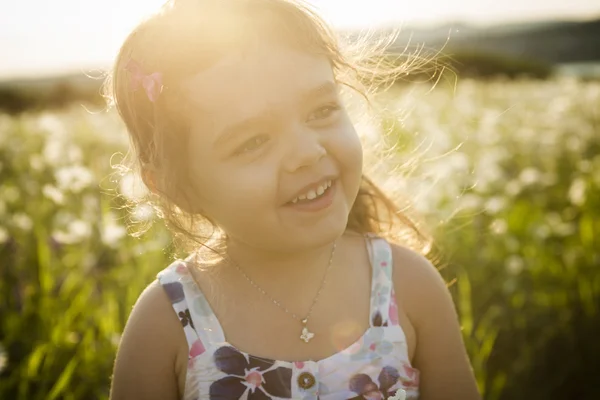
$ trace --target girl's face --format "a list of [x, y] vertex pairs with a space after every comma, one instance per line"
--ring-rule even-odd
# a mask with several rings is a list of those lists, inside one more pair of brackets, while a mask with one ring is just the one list
[[192, 132], [189, 149], [191, 174], [198, 197], [198, 207], [224, 230], [230, 239], [265, 250], [296, 250], [302, 247], [322, 245], [333, 240], [343, 233], [360, 185], [362, 168], [362, 150], [358, 136], [341, 103], [330, 63], [327, 59], [281, 46], [263, 44], [255, 48], [228, 56], [211, 67], [192, 77], [186, 84], [186, 91], [193, 104], [191, 119]]

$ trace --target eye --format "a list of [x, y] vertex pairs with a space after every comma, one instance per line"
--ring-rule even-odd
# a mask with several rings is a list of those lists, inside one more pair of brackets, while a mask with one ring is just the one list
[[311, 113], [308, 120], [325, 120], [331, 117], [337, 113], [341, 108], [340, 104], [334, 103], [320, 107]]
[[268, 137], [263, 135], [264, 136], [257, 136], [253, 137], [245, 142], [235, 150], [234, 154], [239, 155], [250, 152], [256, 150], [262, 146], [262, 145], [268, 141]]

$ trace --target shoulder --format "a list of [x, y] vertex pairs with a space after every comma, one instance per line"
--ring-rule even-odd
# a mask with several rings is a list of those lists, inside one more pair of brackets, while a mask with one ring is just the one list
[[138, 298], [127, 321], [116, 357], [111, 395], [111, 399], [130, 398], [176, 398], [178, 392], [179, 368], [179, 360], [181, 351], [187, 349], [186, 338], [168, 297], [159, 281], [155, 280], [147, 286]]
[[420, 390], [423, 399], [451, 399], [480, 400], [474, 376], [464, 344], [458, 318], [454, 304], [446, 283], [437, 269], [427, 258], [402, 246], [392, 245], [393, 269], [393, 283], [397, 294], [397, 298], [415, 330], [416, 336], [416, 347], [414, 365], [420, 370], [422, 379]]
[[141, 294], [133, 307], [128, 323], [128, 328], [138, 331], [144, 328], [152, 329], [153, 335], [160, 336], [173, 334], [176, 330], [172, 329], [168, 322], [178, 322], [178, 319], [173, 310], [169, 297], [158, 279], [147, 286]]
[[446, 284], [438, 270], [425, 256], [415, 251], [403, 246], [392, 243], [390, 243], [394, 272], [394, 279], [400, 283], [404, 282], [412, 284], [418, 284], [427, 289], [431, 289], [437, 287], [442, 287], [446, 288]]
[[436, 309], [438, 313], [442, 307], [453, 313], [453, 302], [447, 285], [439, 271], [425, 256], [405, 247], [390, 242], [393, 264], [393, 280], [395, 289], [402, 301], [405, 312], [417, 330]]

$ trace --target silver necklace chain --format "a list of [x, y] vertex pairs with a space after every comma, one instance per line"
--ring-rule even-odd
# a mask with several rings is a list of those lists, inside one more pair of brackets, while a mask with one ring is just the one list
[[306, 325], [318, 300], [326, 282], [329, 270], [331, 269], [332, 263], [336, 248], [336, 242], [334, 242], [329, 260], [328, 265], [318, 290], [316, 295], [309, 309], [305, 318], [301, 320], [296, 313], [292, 312], [280, 302], [267, 293], [262, 287], [257, 284], [241, 269], [237, 263], [233, 262], [233, 264], [238, 271], [243, 275], [250, 284], [258, 290], [261, 294], [269, 299], [278, 307], [284, 311], [293, 318], [300, 321], [305, 325]]

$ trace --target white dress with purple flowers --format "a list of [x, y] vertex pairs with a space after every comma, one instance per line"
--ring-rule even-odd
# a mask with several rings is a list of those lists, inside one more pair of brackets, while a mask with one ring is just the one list
[[419, 372], [410, 365], [405, 334], [398, 322], [398, 314], [392, 279], [392, 253], [388, 242], [381, 238], [368, 236], [368, 249], [373, 270], [370, 309], [370, 326], [360, 339], [344, 350], [322, 360], [291, 362], [267, 359], [250, 355], [239, 350], [227, 342], [220, 324], [203, 294], [190, 275], [187, 260], [178, 260], [159, 273], [158, 278], [169, 298], [182, 324], [189, 346], [189, 357], [184, 400], [215, 399], [223, 400], [238, 399], [313, 399], [330, 400], [353, 399], [386, 399], [394, 395], [398, 389], [405, 389], [408, 399], [418, 398]]

